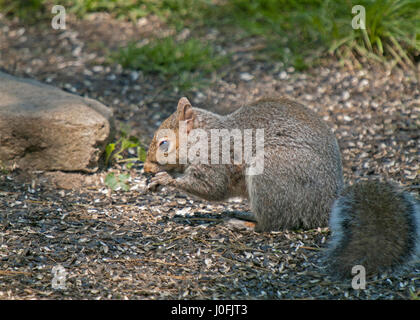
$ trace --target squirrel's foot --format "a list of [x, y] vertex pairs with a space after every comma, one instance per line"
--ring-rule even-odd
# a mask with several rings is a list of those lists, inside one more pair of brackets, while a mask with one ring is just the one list
[[157, 172], [151, 179], [149, 184], [148, 185], [148, 190], [153, 191], [158, 190], [156, 189], [160, 186], [165, 186], [174, 185], [175, 179], [170, 176], [167, 172]]
[[243, 230], [248, 230], [250, 231], [255, 230], [256, 224], [255, 222], [252, 222], [241, 220], [235, 218], [231, 218], [226, 221], [226, 225], [232, 229]]

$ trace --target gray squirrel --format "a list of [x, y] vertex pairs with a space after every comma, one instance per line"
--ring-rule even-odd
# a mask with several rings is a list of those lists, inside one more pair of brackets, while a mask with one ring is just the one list
[[[332, 275], [349, 278], [353, 265], [364, 265], [367, 275], [402, 267], [420, 257], [420, 205], [410, 194], [387, 182], [370, 181], [358, 183], [352, 186], [344, 186], [340, 151], [335, 136], [325, 122], [315, 113], [297, 102], [281, 98], [264, 98], [224, 116], [191, 106], [187, 98], [183, 97], [178, 102], [177, 110], [161, 124], [150, 145], [144, 167], [144, 172], [154, 174], [150, 184], [151, 189], [157, 186], [171, 186], [209, 201], [221, 201], [238, 196], [248, 199], [256, 222], [255, 230], [260, 232], [302, 228], [306, 229], [329, 226], [332, 233], [325, 259], [329, 271]], [[242, 142], [246, 146], [245, 137], [238, 141], [228, 137], [230, 162], [212, 163], [210, 157], [211, 152], [221, 155], [221, 148], [210, 141], [195, 143], [195, 156], [203, 161], [193, 161], [181, 153], [183, 135], [187, 136], [186, 149], [193, 147], [196, 140], [190, 138], [196, 128], [206, 137], [212, 137], [214, 130], [221, 130], [225, 135], [235, 130], [245, 135], [245, 131], [263, 129], [263, 156], [259, 160], [263, 165], [263, 170], [257, 174], [250, 174], [250, 168], [256, 163], [251, 161], [233, 161], [235, 155], [233, 143]], [[251, 147], [256, 150], [258, 142], [256, 138]]]

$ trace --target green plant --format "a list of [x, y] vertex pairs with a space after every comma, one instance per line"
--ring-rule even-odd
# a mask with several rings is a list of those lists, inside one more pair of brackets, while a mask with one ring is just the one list
[[318, 57], [319, 49], [322, 40], [320, 33], [315, 30], [311, 20], [315, 12], [319, 11], [319, 8], [324, 1], [320, 0], [294, 0], [289, 1], [283, 0], [258, 0], [254, 1], [240, 0], [232, 0], [210, 10], [210, 14], [217, 25], [233, 26], [245, 31], [244, 37], [253, 37], [257, 36], [265, 40], [265, 47], [259, 51], [256, 57], [259, 59], [271, 61], [281, 61], [287, 66], [294, 66], [297, 70], [305, 69], [314, 59]]
[[25, 21], [35, 22], [41, 19], [50, 17], [51, 9], [54, 4], [59, 4], [64, 6], [67, 12], [72, 13], [81, 18], [90, 13], [97, 12], [107, 12], [118, 18], [135, 21], [140, 18], [153, 14], [158, 16], [163, 21], [182, 28], [186, 21], [197, 20], [202, 16], [201, 12], [212, 0], [108, 0], [62, 0], [57, 3], [51, 0], [0, 0], [0, 10], [5, 14], [18, 17]]
[[121, 189], [125, 191], [128, 191], [130, 187], [129, 183], [128, 185], [128, 180], [130, 176], [129, 174], [121, 174], [117, 175], [114, 173], [109, 173], [105, 178], [105, 183], [110, 189], [115, 190]]
[[0, 160], [0, 174], [7, 175], [9, 172], [9, 170], [7, 166]]
[[[109, 165], [111, 161], [115, 161], [119, 163], [123, 163], [128, 162], [126, 166], [129, 170], [136, 161], [140, 161], [144, 162], [146, 157], [146, 153], [144, 148], [141, 145], [139, 141], [136, 137], [128, 135], [129, 129], [127, 128], [121, 128], [120, 131], [120, 138], [116, 142], [110, 143], [106, 146], [105, 151], [105, 166]], [[137, 157], [124, 158], [123, 153], [132, 148], [136, 148]]]
[[165, 22], [182, 27], [184, 21], [199, 17], [202, 9], [212, 1], [204, 0], [123, 0], [63, 0], [62, 3], [69, 8], [70, 11], [82, 17], [89, 13], [103, 11], [110, 13], [117, 18], [130, 19], [134, 21], [140, 18], [153, 14], [158, 16]]
[[226, 57], [216, 54], [211, 46], [193, 38], [183, 41], [175, 41], [173, 37], [167, 37], [162, 39], [158, 39], [146, 45], [140, 46], [136, 43], [131, 43], [126, 47], [121, 49], [115, 54], [111, 56], [112, 60], [119, 63], [125, 68], [138, 69], [147, 74], [155, 74], [159, 75], [182, 89], [187, 89], [195, 84], [205, 76], [216, 70], [226, 62]]
[[[107, 166], [113, 161], [120, 163], [126, 163], [125, 165], [126, 169], [131, 169], [135, 162], [140, 161], [144, 162], [146, 158], [146, 152], [137, 138], [128, 134], [131, 130], [129, 128], [123, 126], [120, 130], [120, 138], [116, 142], [110, 143], [106, 146], [105, 151], [105, 165]], [[130, 186], [128, 181], [130, 176], [127, 174], [122, 174], [108, 173], [105, 178], [105, 184], [113, 190], [121, 189], [128, 192]], [[132, 148], [136, 149], [137, 157], [131, 157], [125, 158], [124, 156], [128, 153], [127, 151]]]
[[17, 16], [22, 20], [26, 22], [32, 23], [41, 19], [45, 17], [46, 11], [46, 0], [17, 0], [13, 1], [7, 0], [0, 0], [0, 9], [3, 14], [7, 16]]
[[410, 299], [413, 300], [420, 300], [420, 291], [419, 289], [416, 293], [414, 290], [410, 289]]
[[[265, 41], [265, 47], [256, 52], [256, 59], [283, 62], [286, 66], [291, 65], [298, 69], [303, 69], [315, 63], [321, 58], [329, 54], [338, 57], [343, 62], [376, 61], [411, 68], [420, 58], [420, 0], [267, 0], [231, 0], [227, 1], [203, 0], [63, 0], [59, 3], [64, 6], [67, 12], [82, 17], [90, 12], [105, 11], [115, 17], [135, 21], [140, 18], [155, 15], [165, 24], [177, 30], [187, 27], [196, 35], [203, 31], [202, 26], [211, 26], [236, 37], [258, 37]], [[204, 78], [225, 63], [228, 59], [215, 53], [212, 47], [195, 39], [177, 42], [169, 37], [140, 47], [134, 43], [113, 55], [111, 60], [119, 62], [129, 68], [137, 68], [149, 73], [159, 74], [172, 85], [184, 90], [205, 83]], [[0, 11], [7, 16], [16, 16], [27, 22], [51, 19], [52, 0], [0, 0]], [[352, 29], [351, 22], [354, 16], [351, 9], [356, 5], [362, 5], [366, 10], [366, 29]]]
[[[332, 41], [329, 51], [335, 53], [342, 57], [347, 57], [352, 55], [382, 62], [391, 60], [394, 65], [398, 64], [404, 67], [414, 67], [414, 55], [420, 55], [420, 2], [407, 0], [385, 0], [379, 1], [365, 0], [361, 0], [356, 2], [365, 7], [366, 13], [366, 29], [352, 29], [347, 20], [337, 19], [334, 28], [341, 31], [335, 33], [335, 37]], [[356, 1], [354, 1], [350, 4], [355, 5]]]
[[[253, 1], [241, 0], [231, 0], [213, 8], [212, 13], [218, 19], [213, 19], [217, 24], [234, 25], [246, 31], [247, 35], [263, 37], [266, 41], [266, 47], [261, 53], [266, 59], [283, 61], [287, 65], [293, 65], [299, 69], [311, 64], [328, 53], [335, 55], [344, 61], [358, 61], [364, 59], [368, 61], [391, 62], [408, 68], [412, 67], [420, 53], [420, 1], [404, 0], [348, 0], [344, 1], [326, 0], [257, 0]], [[362, 5], [366, 11], [366, 29], [353, 29], [351, 23], [354, 16], [351, 9], [356, 5]]]
[[[222, 1], [200, 0], [86, 0], [64, 0], [70, 4], [70, 11], [77, 12], [82, 15], [88, 12], [109, 11], [115, 16], [135, 19], [153, 14], [158, 16], [165, 22], [179, 29], [185, 26], [212, 25], [219, 29], [234, 28], [238, 31], [245, 31], [246, 36], [259, 36], [266, 40], [266, 47], [258, 53], [257, 58], [281, 61], [286, 65], [292, 65], [299, 69], [303, 69], [328, 53], [333, 54], [345, 61], [363, 58], [369, 61], [390, 62], [406, 67], [412, 67], [414, 62], [420, 54], [420, 1], [406, 0], [348, 0], [344, 1], [328, 0], [238, 0]], [[366, 10], [366, 29], [352, 29], [351, 22], [353, 18], [352, 9], [354, 5], [362, 5]], [[171, 48], [171, 42], [145, 45], [143, 54], [148, 57], [156, 50], [162, 50], [165, 54], [165, 48]], [[136, 45], [126, 49], [126, 61], [138, 53]], [[159, 67], [161, 61], [152, 61], [154, 72], [163, 72]], [[188, 86], [196, 80], [185, 82], [180, 79], [179, 84]], [[144, 67], [145, 63], [135, 63], [139, 68]], [[191, 76], [180, 75], [179, 78], [191, 78]]]

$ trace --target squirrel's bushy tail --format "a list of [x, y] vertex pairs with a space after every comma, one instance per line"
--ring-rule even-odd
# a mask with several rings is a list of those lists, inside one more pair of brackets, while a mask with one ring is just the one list
[[401, 191], [398, 187], [390, 183], [374, 181], [365, 181], [345, 188], [338, 199], [334, 203], [330, 219], [330, 228], [332, 235], [327, 252], [327, 261], [329, 273], [340, 278], [351, 276], [352, 268], [356, 265], [361, 265], [365, 268], [367, 276], [388, 270], [394, 270], [420, 258], [420, 204], [409, 193]]

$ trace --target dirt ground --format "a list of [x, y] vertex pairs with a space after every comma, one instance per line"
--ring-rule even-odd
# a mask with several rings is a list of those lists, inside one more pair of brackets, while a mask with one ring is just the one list
[[[247, 201], [235, 199], [227, 203], [208, 203], [167, 188], [157, 193], [146, 192], [146, 180], [140, 162], [131, 169], [130, 191], [110, 191], [104, 183], [105, 171], [86, 177], [78, 173], [33, 173], [31, 178], [18, 170], [0, 175], [0, 299], [408, 299], [420, 291], [420, 268], [413, 268], [401, 274], [385, 274], [370, 280], [365, 290], [352, 290], [350, 282], [336, 282], [325, 275], [320, 255], [329, 236], [328, 228], [302, 231], [261, 233], [236, 228], [226, 222], [229, 211], [248, 210]], [[249, 102], [265, 95], [285, 96], [300, 102], [322, 115], [335, 131], [342, 153], [345, 179], [349, 183], [370, 177], [379, 177], [396, 182], [417, 196], [420, 192], [420, 89], [416, 75], [420, 70], [385, 70], [373, 66], [355, 70], [328, 59], [321, 65], [301, 73], [280, 64], [255, 60], [255, 50], [260, 44], [259, 39], [247, 38], [235, 41], [225, 34], [210, 29], [208, 39], [217, 39], [220, 48], [232, 54], [232, 61], [207, 89], [196, 89], [188, 96], [194, 105], [221, 113], [228, 113]], [[107, 51], [125, 44], [131, 39], [142, 39], [171, 31], [154, 18], [142, 19], [138, 25], [115, 20], [104, 14], [95, 14], [82, 21], [69, 20], [66, 30], [55, 30], [41, 25], [25, 26], [0, 16], [0, 69], [11, 74], [33, 78], [74, 93], [99, 100], [113, 110], [117, 121], [129, 124], [135, 134], [147, 145], [158, 125], [174, 110], [182, 93], [169, 90], [159, 77], [144, 76], [140, 71], [124, 70], [119, 66], [105, 64]], [[66, 271], [62, 288], [53, 285], [59, 265]], [[121, 170], [116, 166], [111, 171]]]

